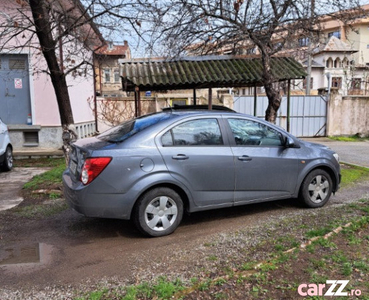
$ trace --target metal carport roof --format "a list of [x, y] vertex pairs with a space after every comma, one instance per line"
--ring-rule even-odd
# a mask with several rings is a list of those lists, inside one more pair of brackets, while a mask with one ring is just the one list
[[[134, 91], [136, 87], [141, 91], [212, 88], [233, 87], [262, 86], [262, 63], [261, 58], [249, 58], [233, 56], [202, 56], [198, 57], [187, 57], [174, 60], [157, 59], [137, 60], [120, 60], [120, 73], [122, 80], [122, 86], [124, 91]], [[271, 60], [271, 71], [277, 82], [292, 79], [300, 79], [305, 77], [306, 73], [303, 66], [293, 58], [289, 57], [273, 57]]]

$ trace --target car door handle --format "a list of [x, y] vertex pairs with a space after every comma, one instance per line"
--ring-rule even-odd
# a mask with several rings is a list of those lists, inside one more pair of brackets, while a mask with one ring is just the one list
[[251, 161], [252, 159], [252, 158], [246, 155], [245, 155], [238, 157], [238, 160], [243, 161]]
[[187, 155], [183, 154], [179, 154], [171, 157], [173, 158], [171, 159], [180, 160], [185, 160], [189, 158]]

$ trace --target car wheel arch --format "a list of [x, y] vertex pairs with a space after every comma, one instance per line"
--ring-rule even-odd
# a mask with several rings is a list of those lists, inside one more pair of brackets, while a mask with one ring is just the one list
[[146, 193], [151, 190], [162, 187], [168, 188], [174, 190], [181, 198], [183, 203], [183, 207], [185, 212], [189, 211], [190, 207], [190, 200], [188, 195], [185, 191], [184, 189], [177, 185], [172, 183], [158, 183], [147, 188], [140, 193], [136, 199], [130, 214], [130, 219], [132, 219], [136, 207], [139, 201], [138, 200]]
[[297, 192], [297, 196], [300, 192], [302, 187], [303, 182], [308, 175], [312, 172], [318, 169], [323, 170], [328, 173], [332, 181], [333, 186], [332, 193], [334, 194], [336, 190], [337, 192], [338, 184], [337, 179], [334, 171], [330, 166], [326, 165], [322, 164], [324, 165], [316, 165], [312, 168], [306, 171], [302, 177], [301, 179], [300, 177], [299, 184], [296, 186], [298, 187]]

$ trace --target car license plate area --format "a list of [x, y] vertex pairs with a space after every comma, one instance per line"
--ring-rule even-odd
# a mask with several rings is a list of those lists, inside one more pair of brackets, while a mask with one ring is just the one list
[[77, 171], [77, 163], [75, 161], [71, 160], [70, 163], [69, 168], [73, 175], [76, 175]]

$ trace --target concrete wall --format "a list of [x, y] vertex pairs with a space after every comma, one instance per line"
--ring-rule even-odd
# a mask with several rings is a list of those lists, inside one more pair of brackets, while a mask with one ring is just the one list
[[359, 134], [362, 135], [369, 136], [369, 96], [343, 96], [337, 93], [337, 91], [332, 91], [328, 105], [328, 115], [327, 134], [328, 136], [351, 135]]

